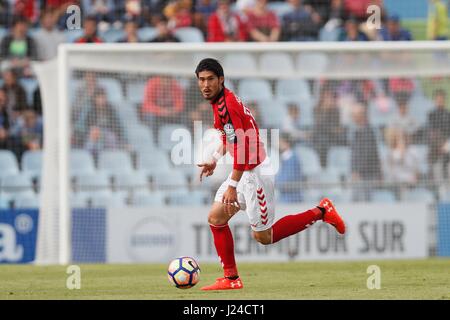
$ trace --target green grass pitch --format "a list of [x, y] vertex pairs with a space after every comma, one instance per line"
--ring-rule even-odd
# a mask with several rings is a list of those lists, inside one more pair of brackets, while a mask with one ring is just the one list
[[[202, 271], [199, 284], [191, 289], [183, 290], [170, 286], [166, 276], [167, 265], [157, 264], [123, 265], [81, 265], [81, 289], [68, 290], [65, 283], [70, 275], [66, 273], [67, 268], [63, 266], [0, 265], [0, 299], [162, 299], [166, 300], [183, 299], [191, 300], [204, 299], [260, 299], [264, 300], [273, 299], [402, 299], [450, 299], [450, 259], [430, 259], [424, 260], [345, 262], [328, 262], [242, 263], [238, 265], [245, 288], [242, 290], [206, 292], [201, 291], [200, 287], [210, 283], [222, 273], [218, 264], [200, 264]], [[369, 290], [367, 286], [368, 273], [367, 268], [371, 265], [378, 265], [381, 271], [381, 288]]]

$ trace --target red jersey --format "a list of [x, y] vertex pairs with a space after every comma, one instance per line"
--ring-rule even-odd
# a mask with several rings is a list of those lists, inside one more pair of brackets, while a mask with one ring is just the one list
[[214, 114], [214, 127], [222, 132], [222, 141], [228, 152], [233, 156], [234, 160], [233, 168], [240, 171], [244, 171], [251, 170], [260, 164], [266, 158], [266, 154], [263, 142], [260, 139], [258, 126], [250, 111], [234, 93], [226, 88], [224, 88], [217, 98], [211, 102]]

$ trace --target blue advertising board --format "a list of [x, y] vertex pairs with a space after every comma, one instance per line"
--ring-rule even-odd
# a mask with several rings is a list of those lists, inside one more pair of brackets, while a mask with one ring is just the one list
[[438, 205], [438, 218], [437, 231], [438, 235], [437, 244], [437, 252], [438, 256], [443, 256], [450, 257], [450, 203], [442, 203]]
[[36, 252], [36, 245], [38, 225], [38, 209], [20, 209], [12, 210], [0, 210], [0, 263], [28, 263], [34, 261]]

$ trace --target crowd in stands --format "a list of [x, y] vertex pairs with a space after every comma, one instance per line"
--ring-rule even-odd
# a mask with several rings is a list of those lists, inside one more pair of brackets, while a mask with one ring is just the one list
[[[383, 0], [290, 0], [284, 1], [252, 0], [126, 0], [122, 1], [112, 0], [6, 0], [0, 2], [0, 149], [12, 150], [19, 161], [25, 152], [42, 149], [43, 141], [43, 123], [40, 93], [31, 65], [33, 61], [46, 61], [56, 57], [58, 45], [67, 42], [83, 43], [180, 42], [185, 41], [176, 30], [193, 27], [202, 36], [195, 38], [211, 42], [337, 41], [414, 41], [411, 31], [404, 28], [399, 16], [383, 9]], [[450, 86], [449, 79], [428, 79], [425, 86], [412, 79], [391, 78], [380, 81], [354, 81], [322, 82], [312, 109], [312, 121], [305, 126], [303, 106], [292, 102], [286, 103], [286, 116], [280, 124], [283, 134], [281, 146], [282, 164], [278, 180], [281, 185], [305, 175], [296, 147], [306, 145], [317, 153], [319, 166], [327, 169], [331, 150], [338, 146], [348, 148], [351, 154], [351, 172], [344, 178], [356, 185], [369, 186], [389, 177], [395, 183], [413, 186], [425, 178], [419, 162], [423, 160], [412, 145], [422, 145], [427, 147], [426, 163], [430, 168], [439, 165], [447, 178], [450, 159]], [[98, 84], [96, 74], [87, 72], [81, 78], [72, 112], [74, 127], [73, 146], [87, 150], [97, 157], [101, 150], [119, 148], [127, 144], [127, 135], [120, 116], [108, 98], [108, 91]], [[136, 105], [141, 123], [151, 128], [153, 136], [157, 139], [161, 124], [182, 124], [191, 129], [194, 120], [211, 123], [209, 105], [193, 94], [196, 90], [182, 85], [171, 77], [153, 77], [144, 84], [142, 104]], [[432, 40], [447, 40], [449, 30], [446, 1], [431, 0], [427, 26], [427, 39]], [[419, 90], [434, 104], [425, 121], [421, 123], [409, 112], [411, 96]], [[386, 103], [386, 97], [394, 98], [396, 109], [385, 126], [373, 126], [371, 104], [377, 104], [381, 110]], [[370, 31], [366, 26], [367, 15], [366, 7], [374, 3], [382, 8], [382, 29]], [[82, 15], [82, 30], [67, 30], [68, 6], [73, 4], [80, 6]], [[303, 195], [287, 186], [281, 195], [285, 201], [301, 201]], [[246, 101], [260, 124], [265, 122], [264, 112], [256, 101]], [[361, 186], [357, 200], [369, 200], [370, 194]], [[346, 103], [349, 93], [353, 94], [354, 103], [349, 107]], [[318, 86], [318, 81], [307, 83], [312, 91]], [[386, 150], [378, 149], [381, 140]], [[169, 87], [172, 94], [164, 94]], [[394, 186], [395, 194], [401, 192]], [[377, 85], [382, 87], [382, 95]]]

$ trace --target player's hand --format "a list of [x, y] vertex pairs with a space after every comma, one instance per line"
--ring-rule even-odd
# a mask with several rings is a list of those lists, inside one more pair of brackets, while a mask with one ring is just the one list
[[202, 177], [205, 175], [207, 177], [212, 175], [213, 174], [216, 167], [216, 162], [212, 161], [214, 162], [208, 163], [198, 164], [198, 167], [202, 168], [200, 175], [200, 181], [202, 181]]
[[230, 216], [232, 216], [237, 212], [240, 210], [240, 206], [238, 202], [236, 188], [230, 187], [228, 187], [228, 188], [223, 195], [222, 200], [222, 201], [224, 205], [224, 212]]

